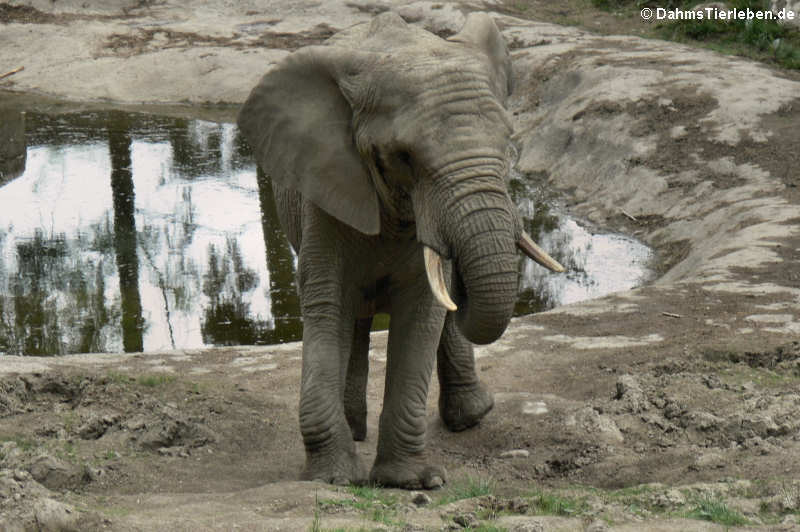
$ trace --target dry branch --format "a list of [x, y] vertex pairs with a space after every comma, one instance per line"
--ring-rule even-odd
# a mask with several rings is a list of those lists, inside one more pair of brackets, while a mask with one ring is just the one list
[[20, 67], [0, 75], [0, 80], [13, 75], [21, 71], [25, 68], [24, 66], [20, 66]]

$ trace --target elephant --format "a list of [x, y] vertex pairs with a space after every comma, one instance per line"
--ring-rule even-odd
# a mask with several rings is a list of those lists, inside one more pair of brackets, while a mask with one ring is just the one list
[[[501, 336], [510, 321], [518, 288], [517, 248], [552, 271], [564, 269], [527, 235], [506, 187], [512, 126], [504, 105], [512, 87], [510, 54], [493, 19], [485, 13], [470, 13], [460, 31], [446, 40], [405, 22], [399, 15], [388, 11], [319, 45], [304, 47], [288, 55], [261, 78], [240, 110], [237, 123], [263, 174], [270, 176], [280, 222], [297, 256], [297, 283], [303, 321], [299, 422], [307, 459], [300, 478], [338, 484], [369, 482], [408, 489], [434, 489], [446, 483], [445, 468], [431, 462], [426, 446], [426, 406], [429, 383], [436, 361], [440, 386], [439, 414], [449, 430], [462, 430], [477, 424], [493, 406], [492, 395], [476, 375], [472, 344], [488, 344]], [[357, 455], [354, 440], [365, 439], [367, 358], [372, 317], [379, 312], [390, 313], [384, 399], [379, 421], [376, 457], [369, 475]]]

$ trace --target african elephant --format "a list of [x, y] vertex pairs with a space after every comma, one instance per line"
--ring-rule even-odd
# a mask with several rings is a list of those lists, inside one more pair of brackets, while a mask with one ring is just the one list
[[440, 414], [447, 426], [456, 431], [476, 424], [493, 406], [493, 398], [475, 374], [472, 343], [490, 343], [502, 334], [510, 320], [518, 287], [516, 247], [553, 271], [563, 269], [526, 235], [506, 188], [507, 156], [512, 128], [503, 104], [511, 89], [511, 58], [495, 23], [485, 14], [470, 14], [460, 32], [446, 40], [405, 23], [397, 14], [384, 13], [368, 24], [357, 26], [323, 45], [296, 50], [264, 76], [239, 112], [238, 124], [264, 172], [270, 176], [281, 223], [298, 255], [297, 279], [304, 324], [299, 420], [306, 451], [306, 465], [301, 477], [336, 483], [359, 482], [367, 480], [352, 439], [364, 439], [366, 427], [365, 393], [370, 323], [376, 311], [391, 314], [383, 410], [380, 416], [376, 458], [368, 479], [385, 486], [435, 488], [446, 482], [445, 469], [429, 462], [425, 446], [427, 392], [435, 359], [441, 386]]

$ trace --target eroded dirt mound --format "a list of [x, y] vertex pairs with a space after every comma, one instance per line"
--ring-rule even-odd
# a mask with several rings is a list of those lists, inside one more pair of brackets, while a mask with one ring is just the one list
[[[432, 394], [429, 427], [431, 452], [450, 470], [450, 482], [444, 490], [419, 497], [399, 490], [360, 491], [356, 488], [337, 489], [306, 507], [271, 500], [267, 510], [249, 506], [230, 520], [261, 530], [310, 528], [316, 520], [328, 526], [388, 525], [393, 528], [439, 529], [443, 526], [476, 527], [483, 524], [521, 531], [523, 526], [562, 526], [569, 530], [597, 520], [626, 523], [700, 513], [706, 500], [723, 506], [738, 517], [734, 524], [790, 521], [800, 513], [800, 487], [787, 480], [800, 475], [795, 458], [800, 452], [800, 422], [795, 414], [800, 407], [800, 343], [793, 342], [765, 352], [708, 350], [698, 357], [672, 357], [649, 361], [636, 357], [624, 361], [602, 358], [583, 375], [604, 383], [605, 393], [593, 393], [581, 401], [578, 387], [557, 396], [547, 374], [538, 377], [542, 392], [499, 391], [510, 382], [493, 373], [508, 372], [508, 363], [520, 364], [502, 355], [480, 357], [485, 377], [497, 391], [497, 407], [479, 427], [462, 433], [449, 433], [438, 419]], [[65, 357], [52, 371], [8, 375], [0, 380], [2, 443], [0, 447], [0, 519], [29, 523], [52, 522], [55, 529], [148, 529], [164, 518], [178, 527], [190, 513], [198, 529], [208, 528], [211, 517], [229, 509], [214, 500], [220, 497], [246, 497], [270, 486], [282, 486], [298, 498], [324, 488], [310, 483], [292, 483], [302, 464], [302, 449], [296, 427], [297, 361], [285, 351], [274, 366], [275, 354], [230, 349], [164, 356], [123, 356], [119, 362], [90, 363], [91, 356]], [[373, 457], [385, 359], [379, 336], [372, 357], [368, 440], [358, 446], [366, 463]], [[130, 512], [134, 498], [150, 510], [120, 519], [119, 512]], [[218, 494], [197, 511], [191, 492], [202, 498]], [[178, 493], [168, 510], [158, 510], [160, 499]], [[700, 522], [687, 521], [674, 528], [688, 530]]]

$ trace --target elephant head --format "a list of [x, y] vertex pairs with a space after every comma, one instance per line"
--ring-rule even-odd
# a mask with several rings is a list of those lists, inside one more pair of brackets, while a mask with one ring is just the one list
[[[308, 47], [295, 52], [266, 74], [250, 95], [239, 116], [239, 126], [253, 148], [259, 164], [278, 186], [293, 189], [341, 222], [365, 234], [400, 239], [406, 230], [423, 245], [430, 286], [440, 303], [457, 312], [457, 322], [464, 335], [474, 343], [489, 343], [501, 335], [510, 320], [518, 286], [516, 246], [542, 265], [556, 271], [564, 270], [524, 233], [520, 219], [506, 189], [507, 156], [512, 128], [504, 106], [512, 86], [510, 56], [500, 33], [489, 15], [469, 14], [462, 30], [446, 40], [405, 23], [397, 14], [384, 13], [368, 24], [358, 26], [331, 40], [328, 45]], [[453, 287], [456, 303], [449, 296], [441, 264], [451, 259], [455, 271]]]

